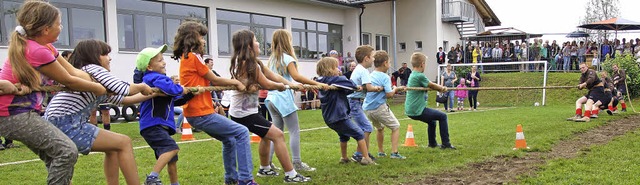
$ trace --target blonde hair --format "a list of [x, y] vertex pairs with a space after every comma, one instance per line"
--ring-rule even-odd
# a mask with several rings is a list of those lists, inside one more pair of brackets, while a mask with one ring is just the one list
[[283, 58], [284, 54], [287, 54], [293, 57], [294, 61], [298, 60], [294, 52], [292, 44], [292, 38], [291, 34], [288, 30], [282, 29], [277, 29], [273, 34], [272, 43], [271, 48], [272, 52], [269, 63], [269, 67], [275, 66], [275, 70], [278, 74], [283, 75], [287, 73], [287, 66], [284, 65]]
[[[427, 58], [427, 56], [419, 52], [414, 52], [411, 57], [411, 62], [412, 66], [416, 67], [418, 66], [420, 66], [424, 63], [422, 62], [426, 62]], [[425, 67], [424, 65], [423, 67]]]
[[337, 75], [335, 72], [338, 66], [338, 60], [332, 57], [324, 57], [318, 61], [316, 66], [317, 68], [317, 70], [316, 71], [318, 76], [335, 76]]
[[356, 55], [355, 53], [356, 60], [359, 64], [360, 63], [364, 62], [364, 58], [371, 55], [371, 51], [372, 53], [374, 50], [374, 48], [372, 46], [368, 45], [360, 45], [356, 50]]
[[39, 87], [41, 83], [40, 73], [35, 70], [28, 62], [25, 55], [25, 48], [27, 44], [27, 40], [40, 36], [42, 31], [48, 27], [54, 25], [56, 21], [60, 18], [60, 13], [58, 9], [49, 3], [41, 1], [26, 1], [20, 8], [16, 16], [17, 24], [23, 27], [26, 35], [22, 35], [16, 31], [12, 31], [10, 40], [8, 52], [13, 75], [21, 84], [31, 88]]

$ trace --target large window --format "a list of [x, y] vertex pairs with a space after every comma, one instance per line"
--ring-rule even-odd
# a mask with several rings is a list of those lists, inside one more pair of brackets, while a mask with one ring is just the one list
[[256, 38], [260, 45], [261, 55], [271, 55], [271, 50], [272, 36], [276, 29], [280, 29], [284, 28], [284, 19], [281, 17], [233, 11], [219, 9], [215, 11], [217, 16], [218, 52], [221, 55], [230, 55], [233, 49], [231, 44], [232, 34], [239, 30], [248, 29], [254, 32]]
[[206, 25], [207, 23], [207, 8], [187, 5], [167, 3], [154, 1], [134, 0], [117, 0], [117, 13], [119, 47], [121, 51], [139, 51], [147, 47], [158, 47], [164, 44], [169, 45], [167, 52], [170, 52], [174, 41], [174, 37], [180, 24], [184, 20], [194, 20], [199, 21]]
[[342, 53], [342, 26], [338, 25], [319, 22], [295, 19], [292, 19], [292, 26], [293, 46], [295, 51], [299, 58], [316, 59], [325, 56], [327, 56], [329, 51], [334, 50]]
[[[60, 48], [73, 48], [79, 41], [87, 39], [93, 39], [106, 40], [105, 27], [104, 4], [102, 0], [49, 0], [52, 4], [60, 9], [63, 28], [59, 36], [59, 40], [53, 44]], [[7, 45], [11, 34], [16, 26], [16, 14], [23, 2], [23, 0], [0, 0], [0, 10], [2, 17], [0, 17], [0, 45]]]

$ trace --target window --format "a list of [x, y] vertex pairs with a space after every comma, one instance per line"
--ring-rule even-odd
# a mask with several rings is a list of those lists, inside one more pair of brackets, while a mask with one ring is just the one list
[[399, 52], [403, 52], [406, 51], [406, 43], [405, 42], [401, 42], [400, 44], [399, 42]]
[[342, 54], [342, 26], [333, 24], [297, 19], [292, 19], [291, 23], [292, 25], [293, 47], [298, 58], [315, 59], [327, 56], [329, 51], [335, 50]]
[[[61, 31], [58, 41], [53, 44], [59, 48], [73, 48], [80, 40], [91, 39], [106, 40], [105, 27], [104, 4], [102, 0], [49, 0], [52, 4], [60, 9], [63, 29]], [[22, 0], [0, 0], [0, 10], [2, 17], [0, 23], [0, 45], [7, 45], [11, 34], [16, 26], [16, 14], [23, 2]]]
[[371, 34], [369, 33], [362, 33], [362, 45], [371, 45]]
[[284, 19], [280, 17], [248, 13], [226, 10], [218, 9], [216, 11], [217, 19], [218, 41], [218, 53], [221, 55], [230, 55], [232, 50], [231, 41], [233, 33], [239, 30], [246, 29], [253, 31], [257, 40], [260, 44], [261, 55], [271, 55], [271, 50], [272, 36], [275, 30], [284, 28]]
[[388, 51], [389, 47], [389, 36], [383, 35], [376, 35], [376, 41], [375, 46], [376, 50], [381, 50]]
[[142, 0], [117, 0], [117, 9], [118, 35], [119, 47], [121, 51], [139, 51], [147, 47], [158, 47], [167, 43], [169, 49], [165, 52], [171, 52], [174, 37], [180, 24], [184, 20], [194, 20], [199, 21], [206, 25], [207, 23], [207, 9], [203, 7]]
[[422, 41], [415, 41], [415, 50], [422, 50]]

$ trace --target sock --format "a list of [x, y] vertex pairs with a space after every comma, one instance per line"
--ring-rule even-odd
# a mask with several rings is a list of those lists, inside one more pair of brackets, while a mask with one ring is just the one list
[[271, 169], [270, 165], [266, 165], [268, 166], [260, 166], [260, 169], [267, 170], [267, 171], [270, 170], [271, 170]]
[[627, 107], [626, 108], [626, 103], [621, 103], [621, 105], [622, 109], [626, 109]]
[[292, 178], [296, 176], [297, 174], [297, 173], [294, 168], [293, 170], [286, 172], [285, 173], [286, 176]]
[[581, 108], [577, 108], [576, 111], [576, 115], [582, 115], [582, 109]]
[[589, 110], [585, 110], [584, 117], [585, 117], [589, 118], [591, 115], [591, 111]]
[[612, 105], [609, 105], [608, 108], [609, 110], [613, 111], [614, 109]]
[[599, 109], [596, 109], [592, 110], [592, 115], [598, 115], [599, 111]]
[[105, 130], [110, 130], [111, 127], [110, 124], [105, 124], [103, 125]]
[[160, 175], [156, 172], [151, 172], [149, 175], [149, 177], [157, 177]]
[[176, 183], [172, 183], [169, 185], [179, 185], [179, 182], [174, 182]]

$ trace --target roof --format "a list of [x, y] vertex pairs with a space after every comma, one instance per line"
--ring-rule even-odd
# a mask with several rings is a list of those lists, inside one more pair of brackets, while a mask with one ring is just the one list
[[315, 0], [318, 1], [344, 5], [356, 7], [362, 7], [362, 5], [367, 4], [381, 2], [388, 1], [392, 1], [390, 0]]
[[485, 41], [506, 40], [526, 40], [530, 38], [538, 38], [544, 36], [541, 34], [537, 34], [527, 33], [517, 29], [510, 27], [508, 28], [501, 28], [493, 29], [480, 33], [479, 33], [475, 36], [466, 37], [466, 39], [470, 40], [471, 41]]
[[485, 25], [486, 26], [500, 26], [501, 22], [491, 8], [487, 3], [485, 0], [469, 0], [469, 2], [473, 4], [476, 8], [479, 14], [482, 18]]

